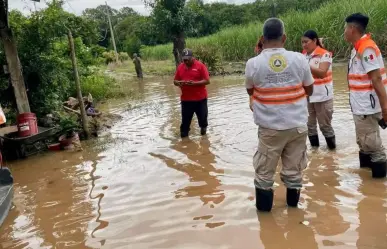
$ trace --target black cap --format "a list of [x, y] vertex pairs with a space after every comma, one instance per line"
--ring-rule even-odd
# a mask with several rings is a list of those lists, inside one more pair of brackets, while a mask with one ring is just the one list
[[368, 25], [369, 21], [369, 17], [360, 13], [354, 13], [347, 17], [345, 21], [348, 23], [353, 23], [359, 25], [362, 29], [362, 31], [365, 31]]
[[193, 53], [191, 49], [186, 48], [186, 49], [183, 50], [182, 55], [183, 60], [186, 59], [191, 59], [193, 57]]

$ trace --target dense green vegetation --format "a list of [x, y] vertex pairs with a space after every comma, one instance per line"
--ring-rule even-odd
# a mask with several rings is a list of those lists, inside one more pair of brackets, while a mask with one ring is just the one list
[[[115, 90], [115, 82], [99, 72], [99, 66], [109, 59], [102, 54], [107, 51], [105, 47], [97, 46], [98, 38], [98, 28], [93, 21], [74, 15], [63, 10], [61, 2], [52, 2], [46, 9], [33, 13], [27, 17], [15, 10], [10, 13], [10, 24], [17, 42], [20, 60], [23, 67], [23, 72], [30, 102], [31, 110], [41, 116], [59, 109], [65, 99], [71, 96], [75, 96], [75, 87], [67, 33], [67, 28], [72, 29], [78, 61], [79, 72], [85, 96], [90, 93], [98, 99], [112, 96]], [[7, 75], [0, 74], [0, 93], [2, 106], [15, 111], [14, 94]], [[1, 45], [0, 54], [0, 62], [2, 66], [6, 64], [5, 56]], [[121, 57], [125, 59], [125, 53]]]
[[[106, 13], [109, 13], [114, 27], [118, 49], [131, 54], [140, 52], [141, 46], [152, 46], [161, 44], [165, 44], [172, 41], [176, 33], [183, 32], [185, 37], [202, 37], [213, 34], [225, 28], [250, 23], [254, 21], [263, 21], [274, 14], [283, 14], [291, 10], [308, 11], [312, 11], [328, 0], [262, 0], [251, 3], [239, 5], [234, 5], [223, 3], [218, 3], [204, 4], [202, 0], [142, 0], [153, 8], [150, 16], [141, 16], [132, 9], [127, 7], [117, 10], [108, 6], [102, 5], [92, 9], [87, 9], [83, 12], [83, 16], [88, 18], [97, 22], [99, 29], [99, 44], [111, 49], [112, 47], [110, 40], [111, 35], [109, 30]], [[172, 47], [169, 46], [168, 54], [172, 55]]]
[[[326, 3], [317, 10], [310, 12], [304, 12], [301, 10], [291, 10], [289, 13], [279, 16], [284, 20], [288, 37], [286, 48], [297, 51], [301, 51], [300, 39], [304, 31], [311, 29], [315, 29], [321, 36], [327, 38], [324, 42], [325, 46], [333, 52], [335, 56], [342, 57], [347, 56], [350, 48], [343, 38], [344, 20], [347, 15], [359, 11], [368, 14], [371, 18], [369, 26], [369, 30], [373, 33], [375, 39], [385, 54], [387, 53], [387, 18], [386, 20], [387, 6], [385, 0], [338, 0]], [[187, 40], [187, 46], [197, 50], [204, 48], [214, 50], [218, 52], [223, 60], [232, 61], [246, 60], [254, 55], [254, 49], [257, 39], [261, 34], [262, 26], [262, 22], [253, 22], [248, 24], [224, 29], [213, 35], [201, 38]], [[172, 58], [171, 51], [173, 45], [170, 44], [142, 48], [142, 55], [144, 59], [155, 60], [163, 60]]]

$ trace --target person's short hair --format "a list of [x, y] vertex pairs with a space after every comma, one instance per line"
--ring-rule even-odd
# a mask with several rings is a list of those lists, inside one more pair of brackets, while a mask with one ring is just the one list
[[366, 31], [369, 21], [369, 17], [360, 13], [355, 13], [350, 15], [345, 19], [346, 23], [354, 25], [360, 32], [364, 34]]
[[263, 26], [263, 35], [265, 39], [266, 40], [270, 41], [271, 40], [280, 40], [284, 34], [285, 32], [284, 24], [283, 21], [277, 18], [270, 18], [266, 20]]

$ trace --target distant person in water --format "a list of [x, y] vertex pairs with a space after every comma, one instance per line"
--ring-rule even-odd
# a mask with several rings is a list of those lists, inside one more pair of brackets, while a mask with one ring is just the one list
[[301, 39], [303, 49], [303, 53], [308, 61], [314, 78], [314, 92], [308, 99], [308, 109], [309, 113], [308, 124], [308, 135], [311, 146], [316, 147], [320, 146], [317, 128], [317, 122], [320, 129], [324, 136], [329, 149], [336, 149], [336, 144], [335, 133], [332, 126], [333, 106], [333, 89], [332, 66], [332, 53], [326, 50], [321, 43], [317, 33], [313, 30], [307, 30]]
[[137, 79], [138, 78], [142, 79], [143, 77], [141, 62], [141, 61], [137, 54], [135, 52], [133, 55], [133, 62], [135, 66], [135, 70], [137, 75]]
[[206, 135], [208, 123], [208, 114], [207, 99], [208, 95], [206, 85], [210, 84], [210, 79], [207, 67], [202, 63], [193, 57], [193, 53], [191, 49], [183, 49], [183, 62], [177, 68], [174, 79], [174, 85], [181, 88], [181, 106], [182, 120], [180, 128], [180, 134], [182, 138], [188, 137], [190, 129], [191, 122], [194, 114], [196, 114], [200, 128], [201, 135]]

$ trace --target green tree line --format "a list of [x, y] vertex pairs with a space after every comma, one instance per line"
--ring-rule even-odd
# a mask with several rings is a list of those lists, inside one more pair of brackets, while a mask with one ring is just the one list
[[118, 10], [105, 5], [101, 5], [96, 8], [90, 8], [83, 11], [83, 16], [97, 23], [99, 32], [99, 45], [112, 49], [111, 36], [107, 19], [107, 13], [111, 16], [112, 24], [114, 28], [118, 50], [127, 52], [128, 54], [139, 53], [142, 46], [153, 46], [167, 43], [173, 41], [175, 35], [183, 32], [184, 37], [201, 37], [213, 34], [225, 28], [237, 25], [241, 25], [257, 21], [262, 21], [274, 15], [280, 15], [292, 10], [307, 11], [311, 11], [316, 9], [327, 0], [258, 0], [252, 3], [238, 5], [223, 3], [209, 3], [205, 4], [202, 0], [156, 0], [150, 1], [144, 0], [152, 9], [150, 16], [143, 16], [127, 6]]

